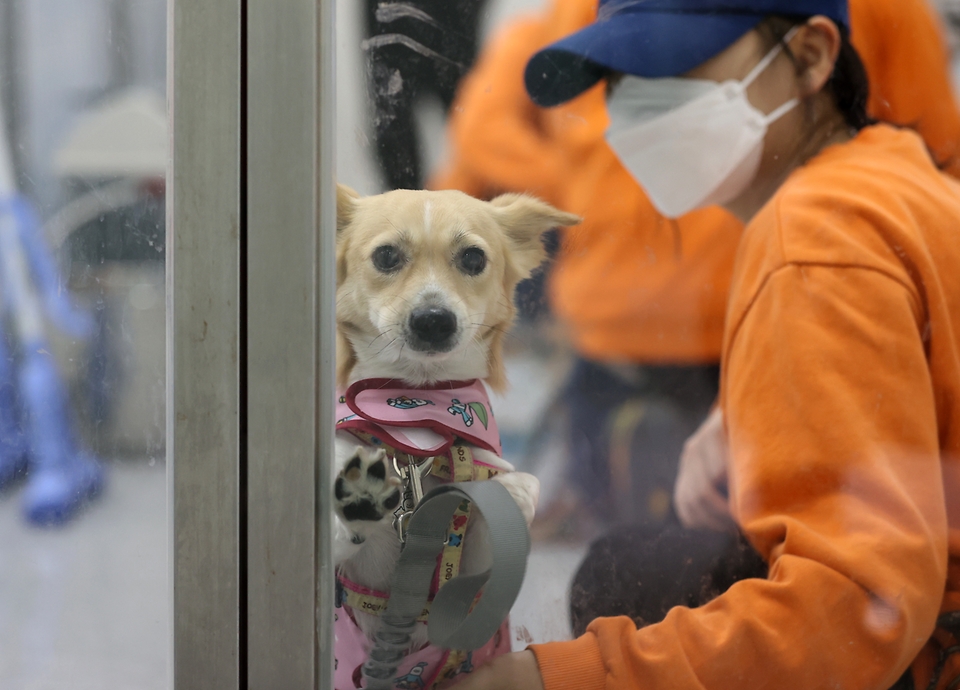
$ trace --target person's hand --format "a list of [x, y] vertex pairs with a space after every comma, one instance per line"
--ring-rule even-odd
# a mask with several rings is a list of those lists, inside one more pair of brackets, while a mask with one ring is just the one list
[[724, 431], [722, 412], [716, 408], [692, 436], [685, 443], [680, 460], [678, 476], [674, 491], [675, 508], [682, 523], [687, 527], [726, 531], [736, 528], [730, 512], [728, 501], [724, 493], [727, 481], [727, 439]]
[[531, 650], [500, 656], [480, 666], [456, 684], [456, 690], [544, 690], [543, 682], [535, 656]]

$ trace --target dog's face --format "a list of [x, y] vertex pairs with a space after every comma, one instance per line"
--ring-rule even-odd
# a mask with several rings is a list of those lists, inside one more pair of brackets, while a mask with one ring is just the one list
[[501, 357], [502, 340], [515, 315], [512, 296], [517, 283], [528, 276], [545, 258], [540, 235], [552, 227], [573, 225], [580, 220], [533, 198], [519, 195], [505, 195], [486, 203], [457, 192], [395, 191], [365, 199], [343, 186], [338, 188], [337, 267], [338, 377], [341, 386], [356, 377], [395, 377], [416, 385], [442, 380], [485, 378], [494, 388], [504, 385]]

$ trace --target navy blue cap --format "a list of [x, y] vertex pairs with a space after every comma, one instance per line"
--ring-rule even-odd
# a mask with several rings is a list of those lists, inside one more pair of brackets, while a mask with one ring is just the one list
[[526, 89], [535, 103], [547, 107], [568, 101], [591, 87], [611, 71], [652, 78], [677, 76], [694, 68], [723, 51], [768, 16], [777, 14], [805, 16], [824, 15], [849, 28], [848, 0], [600, 0], [597, 20], [585, 28], [541, 50], [530, 59], [525, 72]]

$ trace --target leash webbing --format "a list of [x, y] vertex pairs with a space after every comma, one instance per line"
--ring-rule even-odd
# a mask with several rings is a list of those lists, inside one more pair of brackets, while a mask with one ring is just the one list
[[428, 493], [417, 508], [409, 524], [406, 541], [392, 580], [389, 605], [381, 617], [381, 627], [363, 671], [367, 690], [389, 690], [393, 687], [394, 675], [408, 648], [414, 628], [428, 598], [438, 556], [446, 545], [450, 520], [464, 500], [482, 513], [488, 524], [492, 566], [488, 571], [474, 575], [459, 575], [446, 582], [437, 593], [432, 604], [428, 629], [429, 642], [444, 649], [477, 650], [492, 638], [508, 614], [522, 583], [530, 546], [529, 533], [521, 511], [505, 487], [497, 482], [464, 482], [440, 486]]

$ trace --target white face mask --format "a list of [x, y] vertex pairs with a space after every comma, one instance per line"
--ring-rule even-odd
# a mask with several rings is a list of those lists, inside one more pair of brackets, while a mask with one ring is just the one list
[[[607, 101], [610, 124], [605, 136], [622, 163], [644, 189], [657, 209], [665, 216], [675, 218], [696, 209], [731, 201], [744, 192], [756, 176], [768, 127], [798, 104], [798, 99], [793, 99], [766, 116], [750, 104], [745, 91], [782, 50], [782, 42], [768, 53], [743, 81], [718, 82], [681, 78], [649, 79], [626, 75]], [[796, 28], [783, 39], [787, 42]]]

